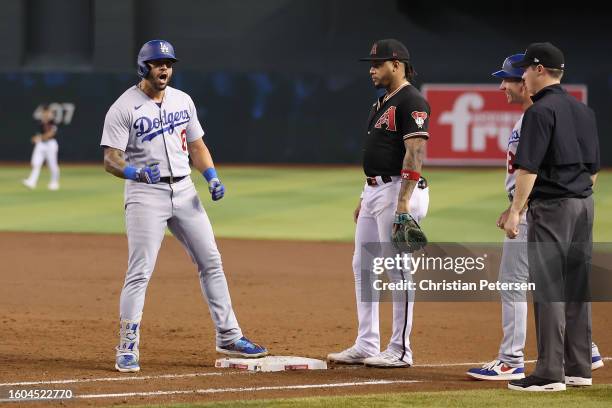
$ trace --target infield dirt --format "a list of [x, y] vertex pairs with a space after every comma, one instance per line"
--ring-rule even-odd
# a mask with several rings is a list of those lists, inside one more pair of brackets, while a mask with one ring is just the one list
[[[320, 395], [346, 395], [408, 391], [491, 388], [506, 392], [506, 382], [479, 382], [466, 379], [464, 372], [468, 367], [454, 364], [492, 360], [496, 356], [501, 334], [499, 303], [467, 302], [440, 303], [419, 302], [415, 305], [414, 322], [411, 338], [416, 366], [408, 369], [383, 370], [354, 367], [330, 366], [330, 370], [251, 374], [213, 368], [216, 357], [213, 326], [201, 293], [195, 268], [185, 251], [173, 237], [166, 237], [147, 293], [141, 335], [141, 372], [133, 375], [114, 372], [114, 349], [117, 339], [118, 301], [127, 262], [127, 239], [120, 235], [0, 233], [0, 311], [0, 383], [76, 379], [121, 378], [175, 374], [220, 373], [206, 376], [149, 379], [141, 381], [100, 381], [53, 384], [0, 386], [0, 398], [6, 398], [9, 389], [71, 389], [76, 395], [179, 390], [273, 387], [287, 387], [274, 390], [210, 392], [205, 395], [192, 393], [171, 396], [119, 397], [62, 401], [66, 405], [75, 406], [252, 399]], [[352, 345], [356, 331], [356, 316], [351, 266], [352, 244], [219, 239], [219, 244], [236, 314], [246, 336], [268, 347], [273, 355], [296, 355], [324, 359], [327, 354]], [[609, 355], [612, 348], [612, 303], [593, 303], [593, 337], [604, 355]], [[383, 380], [417, 380], [413, 383], [328, 388], [292, 389], [288, 386]], [[382, 304], [381, 313], [383, 347], [389, 339], [391, 304]], [[612, 383], [612, 363], [594, 373], [594, 383]], [[528, 359], [536, 359], [531, 309], [526, 354]], [[30, 402], [29, 406], [50, 405]]]

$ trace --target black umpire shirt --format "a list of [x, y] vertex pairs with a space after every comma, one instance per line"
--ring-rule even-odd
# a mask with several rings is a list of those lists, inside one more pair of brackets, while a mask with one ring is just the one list
[[591, 175], [600, 171], [600, 160], [599, 143], [595, 115], [591, 109], [566, 92], [560, 85], [553, 85], [545, 88], [532, 97], [534, 103], [524, 114], [521, 130], [521, 139], [517, 149], [514, 166], [538, 174], [530, 198], [544, 199], [568, 197], [584, 198], [592, 195], [592, 186]]
[[414, 137], [429, 138], [428, 128], [430, 113], [430, 108], [428, 103], [414, 86], [406, 84], [387, 96], [381, 96], [372, 107], [369, 117], [364, 149], [363, 164], [364, 171], [367, 177], [384, 176], [399, 176], [402, 169], [405, 152], [404, 140]]

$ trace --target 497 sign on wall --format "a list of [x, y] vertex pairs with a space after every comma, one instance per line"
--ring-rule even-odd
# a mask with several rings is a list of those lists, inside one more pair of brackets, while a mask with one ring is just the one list
[[[501, 165], [505, 163], [508, 140], [515, 123], [522, 113], [520, 105], [508, 104], [505, 94], [497, 85], [478, 84], [474, 85], [460, 84], [426, 84], [420, 90], [431, 106], [431, 117], [429, 127], [430, 138], [427, 144], [426, 163], [437, 165]], [[583, 103], [587, 103], [587, 88], [583, 85], [564, 85], [565, 89]]]

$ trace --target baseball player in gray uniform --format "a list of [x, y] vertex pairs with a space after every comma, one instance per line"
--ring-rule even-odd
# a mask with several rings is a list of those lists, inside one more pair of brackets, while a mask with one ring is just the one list
[[104, 148], [104, 162], [106, 171], [125, 180], [125, 211], [129, 258], [127, 272], [120, 299], [120, 338], [116, 353], [116, 369], [121, 372], [136, 372], [140, 370], [139, 357], [140, 324], [147, 286], [152, 274], [164, 234], [167, 226], [185, 248], [198, 269], [201, 288], [215, 326], [217, 351], [229, 355], [243, 357], [259, 357], [267, 354], [267, 349], [244, 338], [234, 313], [220, 255], [209, 219], [202, 205], [190, 176], [189, 157], [195, 168], [205, 176], [213, 201], [223, 198], [225, 190], [217, 175], [210, 153], [202, 139], [204, 132], [198, 120], [195, 106], [189, 95], [168, 85], [173, 73], [173, 64], [177, 62], [173, 46], [165, 40], [153, 40], [143, 44], [137, 59], [140, 82], [123, 93], [109, 109], [105, 119], [101, 143]]
[[[471, 368], [466, 373], [469, 377], [480, 380], [502, 380], [506, 381], [524, 378], [524, 348], [526, 340], [527, 320], [527, 301], [525, 292], [517, 291], [503, 291], [501, 295], [503, 336], [497, 358], [479, 368]], [[529, 282], [527, 236], [528, 228], [525, 211], [520, 218], [518, 236], [514, 239], [505, 238], [504, 242], [499, 274], [499, 282]], [[501, 70], [494, 72], [493, 76], [502, 80], [500, 90], [504, 91], [509, 104], [520, 104], [523, 112], [533, 104], [532, 100], [522, 78], [524, 70], [520, 68], [513, 68], [512, 63], [523, 60], [524, 54], [518, 54], [507, 57], [504, 62]], [[515, 125], [508, 141], [507, 158], [507, 171], [505, 181], [505, 187], [511, 202], [515, 187], [516, 174], [513, 162], [519, 142], [523, 116], [521, 115]], [[592, 343], [592, 369], [594, 370], [604, 365], [602, 358], [595, 343]], [[500, 216], [497, 221], [497, 226], [503, 230], [510, 206]]]

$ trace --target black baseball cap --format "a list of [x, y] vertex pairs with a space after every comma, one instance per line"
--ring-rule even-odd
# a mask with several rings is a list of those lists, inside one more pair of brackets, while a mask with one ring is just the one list
[[547, 68], [564, 70], [564, 56], [561, 50], [549, 42], [544, 42], [542, 43], [533, 43], [529, 45], [525, 52], [525, 55], [523, 59], [512, 64], [513, 67], [518, 68], [524, 68], [533, 65], [541, 65]]
[[398, 39], [382, 39], [384, 40], [379, 40], [374, 43], [371, 49], [369, 57], [361, 58], [360, 61], [378, 61], [397, 60], [405, 62], [409, 62], [410, 58], [409, 53], [406, 47]]

